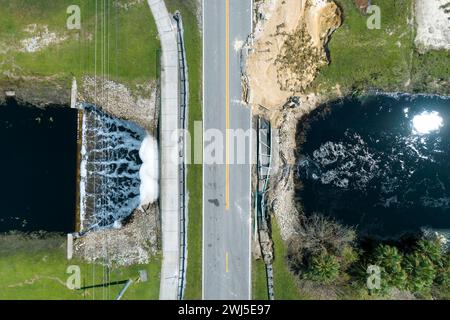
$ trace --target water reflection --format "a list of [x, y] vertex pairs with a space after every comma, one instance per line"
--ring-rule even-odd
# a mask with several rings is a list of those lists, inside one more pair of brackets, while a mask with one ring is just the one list
[[443, 125], [443, 119], [438, 112], [434, 111], [423, 111], [422, 113], [415, 116], [412, 121], [413, 127], [413, 133], [421, 135], [425, 134], [429, 134], [440, 129]]

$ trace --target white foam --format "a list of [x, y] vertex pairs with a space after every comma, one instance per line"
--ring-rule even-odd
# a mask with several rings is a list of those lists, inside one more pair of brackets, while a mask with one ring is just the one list
[[140, 206], [146, 205], [154, 202], [158, 199], [159, 195], [159, 156], [158, 145], [156, 139], [150, 135], [147, 135], [144, 139], [142, 143], [139, 151], [139, 155], [143, 163], [141, 166], [139, 173], [141, 182], [140, 189]]

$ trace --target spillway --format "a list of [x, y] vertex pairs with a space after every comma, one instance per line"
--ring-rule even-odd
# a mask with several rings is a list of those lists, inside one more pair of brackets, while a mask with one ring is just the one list
[[146, 130], [132, 122], [113, 117], [92, 104], [81, 104], [79, 108], [83, 111], [82, 124], [82, 135], [80, 161], [80, 182], [79, 189], [80, 231], [84, 232], [95, 229], [120, 226], [122, 220], [129, 216], [139, 206], [157, 201], [158, 195], [158, 150], [156, 140], [148, 134]]

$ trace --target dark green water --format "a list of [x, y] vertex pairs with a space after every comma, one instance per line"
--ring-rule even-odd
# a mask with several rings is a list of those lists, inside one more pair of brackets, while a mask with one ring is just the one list
[[10, 230], [33, 231], [42, 230], [51, 231], [70, 232], [74, 231], [76, 194], [76, 164], [77, 142], [77, 111], [69, 108], [51, 107], [43, 110], [27, 105], [19, 105], [11, 101], [6, 104], [0, 105], [0, 167], [2, 171], [2, 178], [0, 184], [0, 232], [5, 232]]
[[298, 158], [297, 176], [302, 185], [298, 192], [306, 213], [310, 214], [316, 212], [333, 217], [347, 225], [357, 226], [362, 235], [381, 237], [396, 237], [405, 233], [415, 233], [425, 228], [450, 230], [450, 100], [439, 97], [399, 95], [395, 97], [384, 95], [378, 95], [361, 98], [348, 98], [318, 109], [300, 123], [297, 133], [305, 135], [306, 141], [299, 147]]

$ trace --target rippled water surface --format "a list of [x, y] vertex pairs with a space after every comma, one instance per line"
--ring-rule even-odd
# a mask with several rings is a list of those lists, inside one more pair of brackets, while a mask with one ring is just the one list
[[305, 134], [306, 141], [300, 146], [297, 175], [302, 185], [298, 192], [306, 213], [318, 212], [334, 217], [348, 225], [356, 225], [363, 234], [379, 236], [395, 236], [408, 231], [415, 232], [425, 227], [436, 229], [450, 229], [450, 100], [439, 97], [399, 95], [395, 96], [378, 95], [361, 98], [348, 98], [315, 111], [299, 125], [299, 133]]

